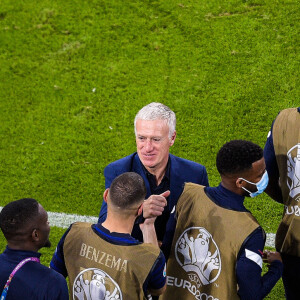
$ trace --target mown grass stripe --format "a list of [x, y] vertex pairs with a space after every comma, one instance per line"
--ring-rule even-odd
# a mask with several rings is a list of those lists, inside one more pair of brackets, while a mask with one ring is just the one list
[[[98, 217], [73, 214], [69, 214], [54, 212], [48, 212], [49, 222], [52, 227], [67, 228], [73, 223], [76, 222], [84, 222], [97, 223], [98, 219]], [[267, 233], [266, 243], [265, 247], [273, 247], [274, 249], [275, 241], [275, 234], [273, 233]], [[0, 212], [2, 209], [2, 207], [0, 207]]]

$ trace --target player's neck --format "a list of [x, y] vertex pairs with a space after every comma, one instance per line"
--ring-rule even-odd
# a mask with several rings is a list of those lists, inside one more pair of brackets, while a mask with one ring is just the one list
[[153, 175], [154, 176], [155, 176], [156, 183], [157, 187], [161, 182], [164, 177], [166, 170], [166, 164], [164, 167], [152, 168], [146, 167], [147, 171]]
[[134, 220], [135, 222], [135, 217], [125, 219], [118, 216], [113, 216], [107, 215], [107, 216], [106, 220], [102, 223], [102, 226], [111, 232], [130, 234], [131, 234], [133, 228]]
[[7, 245], [10, 249], [14, 250], [25, 251], [29, 251], [38, 252], [39, 248], [38, 248], [34, 246], [30, 243], [29, 242], [25, 242], [21, 244], [17, 242], [11, 241], [7, 241]]
[[226, 189], [232, 192], [241, 196], [243, 196], [244, 192], [244, 191], [236, 186], [234, 182], [230, 181], [224, 180], [224, 178], [222, 178], [221, 185]]

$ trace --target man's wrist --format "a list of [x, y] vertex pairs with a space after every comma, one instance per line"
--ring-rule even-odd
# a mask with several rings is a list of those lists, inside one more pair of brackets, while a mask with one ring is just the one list
[[155, 219], [156, 218], [146, 218], [144, 221], [144, 226], [150, 227], [154, 227]]

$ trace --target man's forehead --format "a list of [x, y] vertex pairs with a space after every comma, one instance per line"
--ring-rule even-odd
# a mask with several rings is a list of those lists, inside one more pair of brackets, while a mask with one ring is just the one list
[[263, 156], [262, 158], [252, 163], [252, 168], [265, 169], [266, 167], [265, 160]]
[[139, 119], [136, 124], [137, 130], [162, 130], [167, 129], [168, 131], [169, 127], [167, 122], [168, 121], [164, 119], [150, 120], [145, 120]]
[[252, 163], [252, 165], [251, 169], [247, 170], [246, 172], [249, 174], [259, 174], [264, 172], [266, 168], [266, 166], [264, 158], [262, 156], [262, 158]]
[[247, 169], [245, 169], [242, 171], [238, 171], [231, 174], [228, 173], [223, 175], [229, 178], [235, 178], [252, 175], [262, 173], [265, 171], [266, 167], [265, 161], [264, 158], [262, 158], [258, 160], [254, 162], [253, 161], [251, 168]]

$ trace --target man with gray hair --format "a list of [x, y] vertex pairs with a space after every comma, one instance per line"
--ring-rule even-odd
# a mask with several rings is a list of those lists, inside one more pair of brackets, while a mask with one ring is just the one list
[[[176, 117], [174, 112], [164, 104], [152, 102], [141, 109], [136, 116], [134, 122], [137, 150], [137, 152], [109, 164], [104, 170], [105, 182], [105, 187], [109, 188], [114, 178], [125, 172], [135, 172], [141, 175], [145, 182], [147, 191], [146, 198], [143, 208], [143, 215], [137, 219], [133, 229], [132, 236], [142, 241], [143, 239], [139, 226], [147, 218], [157, 217], [155, 224], [159, 245], [162, 245], [162, 249], [167, 257], [170, 250], [165, 248], [165, 245], [169, 245], [173, 230], [175, 226], [174, 214], [177, 201], [182, 191], [185, 182], [191, 182], [203, 185], [208, 186], [208, 179], [205, 167], [197, 163], [181, 158], [175, 156], [169, 153], [170, 147], [174, 144], [176, 136]], [[107, 213], [107, 204], [103, 201], [99, 217], [99, 223], [105, 222]]]

